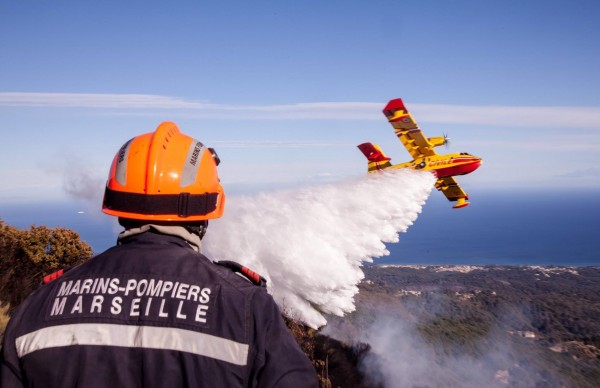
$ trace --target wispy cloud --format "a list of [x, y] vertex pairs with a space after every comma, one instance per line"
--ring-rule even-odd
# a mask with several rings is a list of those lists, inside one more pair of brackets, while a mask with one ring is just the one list
[[34, 93], [2, 92], [0, 95], [0, 105], [9, 106], [52, 107], [64, 107], [91, 108], [102, 109], [106, 108], [123, 109], [154, 109], [158, 108], [171, 109], [209, 109], [215, 105], [197, 101], [188, 101], [183, 99], [165, 96], [137, 94], [97, 94], [75, 93]]
[[335, 147], [341, 147], [356, 146], [350, 143], [316, 142], [283, 141], [251, 141], [242, 140], [238, 141], [214, 141], [210, 144], [220, 148], [302, 148]]
[[139, 110], [150, 109], [176, 109], [183, 110], [213, 118], [242, 119], [361, 119], [369, 120], [381, 119], [381, 103], [347, 102], [326, 102], [304, 103], [277, 105], [241, 105], [219, 104], [190, 100], [167, 96], [135, 94], [88, 94], [66, 93], [22, 93], [0, 92], [0, 106], [84, 108], [101, 109]]
[[[288, 119], [382, 120], [381, 112], [384, 102], [316, 102], [274, 105], [219, 104], [168, 96], [135, 94], [43, 93], [0, 92], [0, 106], [27, 107], [47, 107], [109, 109], [125, 111], [135, 114], [155, 112], [160, 109], [180, 110], [186, 113], [208, 118], [222, 118], [242, 120]], [[479, 106], [408, 103], [409, 107], [419, 121], [452, 124], [491, 125], [502, 127], [570, 128], [587, 128], [600, 129], [600, 107], [534, 106]]]
[[564, 128], [591, 128], [600, 129], [600, 107], [577, 107], [555, 106], [540, 107], [522, 106], [475, 106], [453, 105], [411, 104], [410, 108], [420, 117], [429, 122], [484, 125], [492, 125], [502, 127], [531, 127]]
[[565, 138], [542, 138], [537, 140], [525, 139], [519, 139], [519, 141], [498, 139], [486, 140], [470, 140], [462, 141], [460, 145], [463, 147], [482, 148], [492, 148], [505, 151], [510, 150], [535, 151], [578, 152], [585, 152], [600, 153], [600, 138], [589, 136], [583, 136], [580, 135], [572, 141]]

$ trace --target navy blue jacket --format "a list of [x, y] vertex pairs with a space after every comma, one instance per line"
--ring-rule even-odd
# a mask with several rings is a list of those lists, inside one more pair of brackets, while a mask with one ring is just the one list
[[106, 251], [35, 291], [14, 313], [4, 335], [0, 373], [1, 387], [284, 387], [317, 387], [316, 371], [290, 334], [275, 303], [264, 287], [256, 286], [227, 268], [217, 265], [191, 249], [182, 238], [150, 232], [124, 239], [122, 244]]

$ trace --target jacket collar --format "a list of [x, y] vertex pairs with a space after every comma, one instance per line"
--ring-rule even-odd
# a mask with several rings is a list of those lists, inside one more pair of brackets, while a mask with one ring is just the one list
[[169, 225], [161, 225], [147, 224], [140, 227], [126, 229], [119, 234], [117, 241], [119, 245], [123, 243], [126, 238], [143, 234], [150, 231], [163, 235], [174, 236], [178, 237], [184, 240], [191, 248], [197, 252], [201, 253], [201, 240], [199, 236], [190, 232], [185, 228], [181, 226]]

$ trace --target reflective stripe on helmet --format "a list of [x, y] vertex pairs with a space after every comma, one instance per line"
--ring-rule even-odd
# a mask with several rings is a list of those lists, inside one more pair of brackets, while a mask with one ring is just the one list
[[117, 161], [115, 174], [115, 178], [118, 183], [124, 186], [126, 185], [127, 176], [127, 165], [129, 149], [133, 139], [131, 139], [123, 145], [119, 150], [117, 156]]
[[203, 153], [205, 148], [203, 144], [195, 139], [194, 139], [191, 144], [186, 157], [186, 161], [181, 174], [180, 186], [183, 188], [196, 182], [197, 175]]

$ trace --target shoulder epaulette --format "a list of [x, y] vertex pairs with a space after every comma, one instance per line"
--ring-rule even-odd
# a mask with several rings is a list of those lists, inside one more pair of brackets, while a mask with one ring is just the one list
[[238, 273], [242, 275], [246, 278], [252, 283], [258, 286], [266, 287], [267, 283], [266, 279], [257, 273], [242, 265], [236, 262], [230, 261], [215, 261], [215, 265], [216, 264], [226, 267], [230, 269], [234, 272]]
[[62, 269], [43, 277], [43, 284], [47, 284], [63, 275], [65, 271]]
[[55, 272], [45, 276], [43, 279], [43, 284], [47, 284], [60, 277], [73, 268], [75, 267], [73, 266], [63, 269], [61, 269]]

